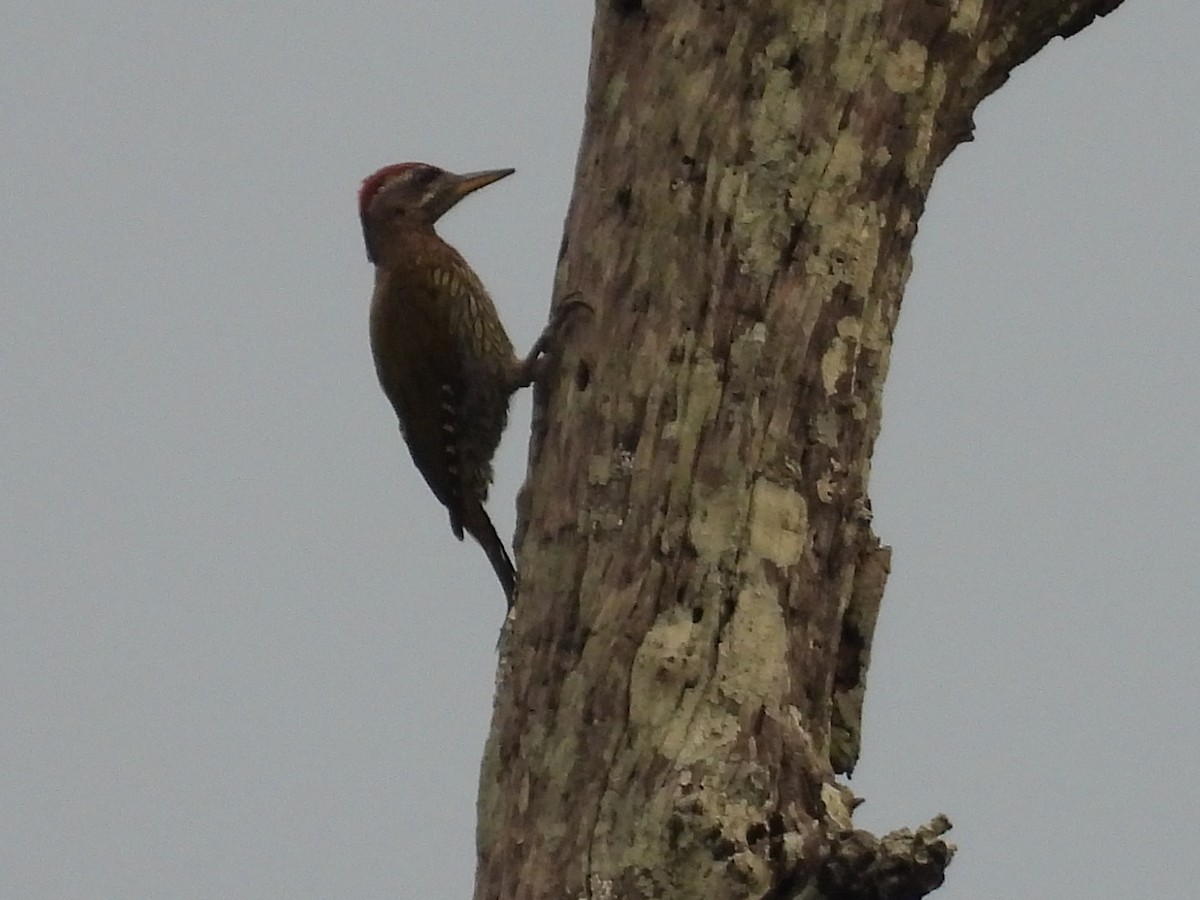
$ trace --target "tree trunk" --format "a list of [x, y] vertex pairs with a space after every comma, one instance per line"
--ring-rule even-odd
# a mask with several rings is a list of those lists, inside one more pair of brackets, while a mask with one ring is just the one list
[[519, 599], [502, 638], [495, 711], [481, 776], [476, 898], [917, 898], [939, 886], [953, 852], [944, 818], [878, 839], [853, 827], [854, 796], [837, 778], [857, 761], [865, 675], [890, 553], [872, 532], [867, 484], [891, 342], [918, 222], [935, 170], [958, 143], [969, 138], [975, 105], [1053, 36], [1072, 34], [1121, 0], [754, 0], [737, 4], [688, 0], [602, 0], [597, 6], [585, 129], [557, 278], [557, 296], [580, 290], [596, 312], [573, 330], [560, 366], [537, 399], [529, 481], [520, 498]]

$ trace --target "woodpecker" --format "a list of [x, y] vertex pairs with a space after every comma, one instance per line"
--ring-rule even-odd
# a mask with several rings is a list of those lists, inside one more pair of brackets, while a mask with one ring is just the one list
[[451, 529], [460, 541], [467, 531], [483, 548], [512, 607], [517, 577], [513, 562], [484, 507], [492, 477], [492, 459], [506, 425], [511, 394], [538, 378], [567, 304], [563, 304], [525, 359], [518, 358], [486, 289], [462, 256], [434, 232], [435, 222], [466, 195], [510, 175], [513, 168], [455, 174], [424, 163], [410, 162], [385, 167], [364, 179], [359, 194], [359, 208], [368, 259], [375, 265], [375, 281], [370, 310], [370, 342], [379, 381], [399, 420], [399, 426], [414, 462], [436, 497], [448, 510]]

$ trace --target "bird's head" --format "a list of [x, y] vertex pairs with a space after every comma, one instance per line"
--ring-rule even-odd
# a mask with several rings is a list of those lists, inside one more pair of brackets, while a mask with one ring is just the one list
[[377, 261], [378, 241], [386, 239], [386, 235], [400, 229], [429, 229], [445, 213], [467, 195], [514, 172], [511, 168], [456, 174], [425, 163], [408, 162], [384, 167], [364, 180], [359, 192], [359, 208], [369, 259]]

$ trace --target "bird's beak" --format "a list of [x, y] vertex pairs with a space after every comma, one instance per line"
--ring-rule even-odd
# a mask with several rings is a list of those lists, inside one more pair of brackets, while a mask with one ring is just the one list
[[456, 202], [474, 191], [493, 183], [514, 173], [515, 169], [505, 168], [468, 173], [456, 176], [453, 193]]

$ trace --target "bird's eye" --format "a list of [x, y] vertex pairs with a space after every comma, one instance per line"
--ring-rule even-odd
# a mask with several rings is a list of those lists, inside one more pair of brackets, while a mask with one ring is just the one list
[[422, 166], [416, 169], [412, 177], [412, 183], [416, 186], [426, 186], [432, 182], [437, 174], [437, 170], [429, 166]]

